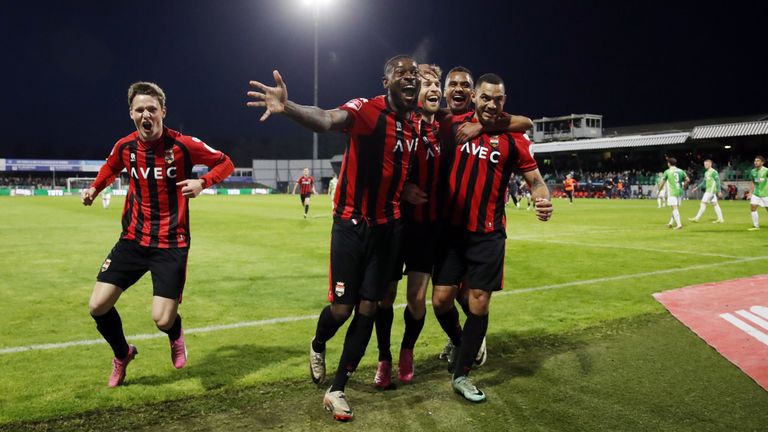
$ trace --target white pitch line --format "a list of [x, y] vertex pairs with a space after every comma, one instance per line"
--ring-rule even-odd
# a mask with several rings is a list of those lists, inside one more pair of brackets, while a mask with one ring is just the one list
[[721, 258], [736, 259], [743, 258], [740, 256], [712, 253], [683, 251], [641, 247], [612, 244], [600, 244], [569, 241], [542, 239], [538, 240], [525, 238], [521, 239], [510, 238], [511, 241], [540, 241], [544, 243], [550, 243], [600, 248], [619, 249], [635, 250], [652, 252], [682, 254], [701, 256], [708, 256]]
[[[495, 294], [494, 297], [510, 295], [515, 295], [541, 291], [559, 289], [569, 287], [616, 281], [640, 277], [653, 276], [694, 270], [712, 268], [712, 263], [703, 264], [679, 268], [675, 268], [646, 272], [591, 279], [505, 291]], [[291, 317], [285, 317], [210, 326], [185, 330], [185, 334], [200, 334], [232, 329], [252, 327], [258, 327], [275, 324], [311, 320], [317, 319], [317, 314]], [[105, 343], [104, 339], [91, 339], [58, 343], [39, 344], [4, 348], [0, 349], [0, 355], [32, 351], [37, 351], [68, 348], [78, 346], [85, 346]], [[127, 340], [146, 340], [167, 337], [165, 333], [157, 333], [128, 336]], [[735, 264], [768, 259], [768, 256], [758, 256], [719, 262], [722, 264]], [[395, 308], [404, 308], [406, 304], [397, 304]]]

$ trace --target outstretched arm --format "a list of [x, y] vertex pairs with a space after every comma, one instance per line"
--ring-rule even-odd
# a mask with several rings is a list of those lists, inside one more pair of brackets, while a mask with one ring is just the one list
[[265, 107], [266, 109], [259, 121], [266, 121], [271, 114], [283, 114], [305, 127], [316, 132], [324, 132], [334, 130], [341, 130], [348, 126], [352, 119], [348, 112], [339, 109], [325, 110], [318, 107], [300, 105], [288, 100], [287, 86], [277, 70], [272, 72], [276, 84], [273, 88], [256, 81], [250, 81], [250, 85], [261, 91], [248, 91], [247, 96], [255, 100], [247, 101], [247, 107]]
[[534, 170], [523, 173], [523, 177], [528, 185], [531, 192], [531, 197], [535, 203], [536, 215], [540, 221], [546, 221], [550, 219], [553, 211], [552, 205], [550, 201], [549, 202], [550, 196], [549, 190], [539, 170]]

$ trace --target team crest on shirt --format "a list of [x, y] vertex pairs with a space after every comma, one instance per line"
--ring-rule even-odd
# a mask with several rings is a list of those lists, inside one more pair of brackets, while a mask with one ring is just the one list
[[107, 258], [104, 262], [101, 267], [101, 272], [102, 272], [106, 271], [109, 267], [111, 263], [111, 259]]
[[172, 164], [174, 161], [174, 154], [172, 149], [169, 149], [165, 151], [165, 163], [168, 164]]
[[130, 153], [130, 160], [131, 162], [135, 162], [136, 161], [136, 157], [135, 153]]
[[343, 296], [345, 292], [345, 283], [343, 282], [337, 282], [334, 291], [336, 296], [339, 297]]
[[498, 147], [499, 145], [499, 138], [498, 136], [494, 136], [490, 138], [490, 145], [494, 148]]

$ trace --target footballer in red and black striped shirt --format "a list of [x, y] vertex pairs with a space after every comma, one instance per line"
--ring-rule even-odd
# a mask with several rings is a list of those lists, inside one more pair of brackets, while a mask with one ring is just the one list
[[293, 190], [293, 194], [295, 194], [297, 189], [300, 189], [300, 196], [301, 202], [304, 207], [304, 218], [306, 219], [308, 214], [310, 202], [310, 198], [312, 194], [317, 194], [314, 185], [314, 178], [310, 175], [309, 168], [304, 168], [303, 174], [297, 181], [295, 185]]
[[[234, 167], [226, 155], [209, 147], [198, 139], [186, 136], [164, 127], [163, 120], [166, 114], [165, 95], [162, 89], [154, 83], [138, 82], [130, 86], [128, 93], [129, 112], [137, 131], [118, 141], [90, 188], [81, 193], [82, 204], [89, 206], [101, 190], [108, 186], [126, 168], [130, 181], [122, 218], [123, 229], [119, 240], [102, 264], [89, 304], [90, 311], [99, 331], [112, 348], [114, 355], [112, 372], [108, 381], [110, 388], [122, 385], [126, 375], [126, 367], [138, 352], [135, 346], [128, 344], [125, 338], [120, 317], [114, 306], [122, 293], [140, 279], [147, 271], [151, 272], [153, 283], [152, 315], [159, 329], [168, 334], [173, 367], [180, 368], [186, 364], [186, 348], [178, 309], [185, 281], [189, 239], [188, 199], [198, 196], [203, 189], [221, 181], [233, 171]], [[205, 164], [211, 171], [199, 179], [192, 179], [192, 167], [196, 164]]]
[[266, 120], [272, 113], [281, 113], [304, 126], [318, 132], [337, 130], [346, 133], [348, 139], [334, 201], [336, 205], [331, 237], [331, 270], [329, 278], [329, 297], [332, 303], [321, 312], [310, 352], [311, 379], [318, 384], [325, 379], [325, 344], [353, 312], [357, 315], [349, 327], [339, 365], [332, 384], [324, 398], [324, 404], [338, 421], [352, 419], [352, 412], [343, 392], [348, 379], [362, 358], [371, 335], [378, 302], [384, 295], [396, 266], [400, 237], [400, 197], [407, 174], [412, 151], [418, 143], [418, 127], [410, 115], [416, 108], [419, 91], [417, 63], [412, 57], [399, 54], [385, 63], [383, 84], [388, 94], [370, 99], [354, 99], [336, 109], [324, 110], [317, 107], [299, 105], [287, 99], [287, 88], [278, 71], [273, 71], [276, 87], [269, 87], [253, 80], [250, 84], [261, 90], [249, 92], [248, 106], [267, 108], [261, 119]]
[[417, 191], [411, 202], [403, 202], [403, 220], [402, 245], [398, 265], [387, 295], [379, 304], [376, 321], [376, 334], [379, 351], [379, 362], [374, 381], [376, 387], [386, 389], [392, 385], [391, 378], [392, 373], [391, 330], [394, 317], [393, 304], [396, 297], [398, 281], [402, 278], [404, 265], [407, 276], [407, 306], [403, 314], [405, 328], [401, 345], [398, 366], [398, 378], [401, 383], [411, 382], [414, 372], [413, 351], [425, 321], [426, 305], [425, 300], [427, 288], [434, 264], [435, 246], [439, 231], [440, 207], [438, 197], [438, 180], [441, 150], [438, 135], [438, 124], [435, 120], [435, 115], [439, 110], [442, 93], [440, 85], [441, 69], [435, 65], [419, 65], [420, 91], [419, 100], [420, 111], [413, 114], [413, 120], [420, 123], [418, 144], [411, 157], [409, 174], [406, 188]]
[[[550, 218], [552, 210], [548, 191], [530, 151], [530, 143], [524, 135], [507, 133], [498, 134], [485, 132], [468, 141], [455, 141], [453, 133], [445, 134], [443, 158], [446, 162], [445, 221], [449, 227], [442, 237], [446, 243], [439, 249], [434, 276], [434, 285], [456, 287], [463, 283], [468, 290], [469, 309], [454, 364], [453, 388], [467, 399], [477, 403], [486, 397], [472, 382], [468, 376], [487, 329], [491, 293], [502, 288], [506, 231], [505, 231], [504, 201], [508, 182], [513, 171], [520, 171], [531, 187], [536, 204], [536, 214], [543, 222]], [[450, 121], [452, 133], [464, 122], [477, 122], [484, 126], [495, 124], [502, 114], [506, 99], [504, 82], [496, 74], [486, 74], [479, 78], [474, 90], [474, 114], [455, 117]]]

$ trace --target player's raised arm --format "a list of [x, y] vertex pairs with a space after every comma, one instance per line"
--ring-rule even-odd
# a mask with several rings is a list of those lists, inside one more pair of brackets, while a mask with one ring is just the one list
[[266, 109], [259, 121], [266, 121], [271, 114], [283, 114], [305, 127], [316, 132], [325, 132], [335, 130], [342, 130], [349, 125], [352, 120], [348, 112], [338, 109], [326, 110], [313, 106], [300, 105], [288, 99], [287, 87], [279, 72], [275, 70], [273, 74], [276, 86], [270, 87], [258, 81], [250, 81], [250, 85], [261, 91], [249, 91], [247, 94], [249, 98], [254, 99], [247, 102], [248, 107], [265, 107]]
[[553, 211], [552, 205], [550, 201], [550, 192], [539, 170], [535, 168], [535, 170], [524, 172], [523, 176], [531, 191], [531, 197], [535, 203], [536, 216], [542, 221], [546, 221], [550, 219]]

